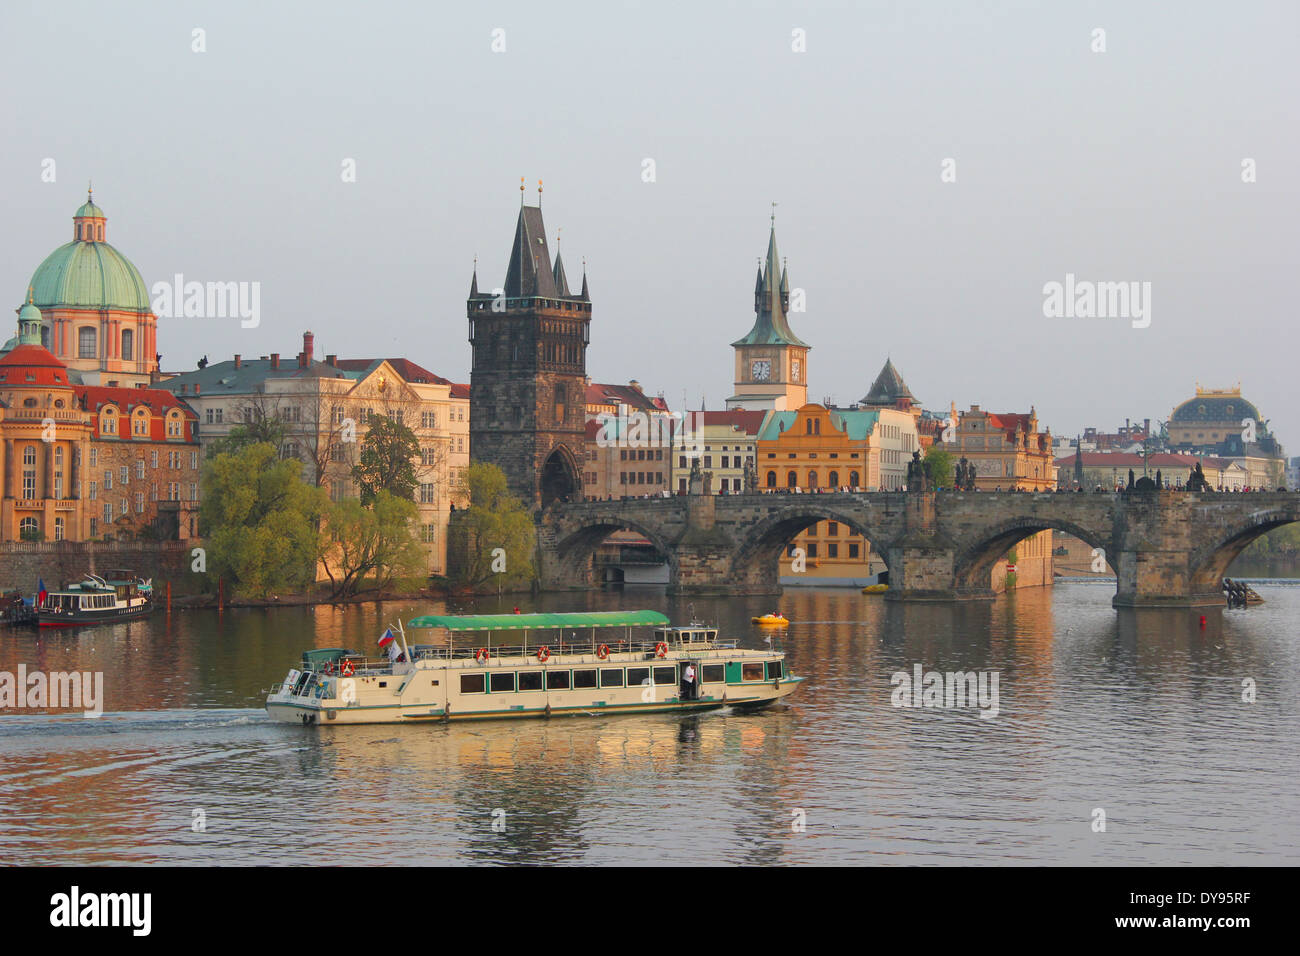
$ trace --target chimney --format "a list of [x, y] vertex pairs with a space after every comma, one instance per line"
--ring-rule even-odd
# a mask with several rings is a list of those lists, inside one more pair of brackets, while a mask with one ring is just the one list
[[280, 366], [280, 353], [271, 353], [270, 357], [271, 369], [274, 370], [278, 370]]
[[326, 363], [332, 367], [337, 367], [337, 354], [327, 354], [326, 359]]
[[305, 331], [303, 335], [303, 352], [305, 361], [304, 365], [310, 365], [313, 359], [314, 345], [314, 334], [310, 331]]
[[240, 369], [242, 364], [242, 359], [240, 354], [234, 354], [234, 365], [235, 369]]

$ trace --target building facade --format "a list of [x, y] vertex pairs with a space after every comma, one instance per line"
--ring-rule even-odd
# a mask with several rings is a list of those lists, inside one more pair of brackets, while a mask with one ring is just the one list
[[697, 465], [701, 472], [703, 492], [707, 494], [734, 494], [744, 492], [747, 470], [756, 468], [755, 445], [768, 413], [761, 410], [734, 408], [724, 412], [696, 411], [686, 413], [675, 436], [672, 458], [672, 489], [679, 494], [688, 493], [692, 471]]
[[3, 477], [3, 496], [0, 500], [0, 540], [78, 541], [120, 539], [180, 540], [196, 536], [200, 461], [196, 413], [166, 390], [135, 387], [94, 386], [76, 383], [70, 370], [40, 342], [45, 318], [30, 300], [20, 311], [20, 331], [15, 344], [0, 361], [0, 473]]
[[957, 464], [963, 456], [976, 469], [976, 489], [984, 491], [1049, 491], [1057, 488], [1051, 429], [1039, 431], [1036, 413], [1032, 406], [1028, 413], [990, 413], [973, 404], [970, 409], [957, 415], [954, 441], [944, 446]]

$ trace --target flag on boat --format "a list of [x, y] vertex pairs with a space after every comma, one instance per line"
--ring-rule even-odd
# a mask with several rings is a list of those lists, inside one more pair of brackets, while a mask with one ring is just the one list
[[390, 663], [400, 663], [404, 662], [405, 658], [404, 654], [400, 646], [394, 641], [390, 641], [387, 647]]
[[48, 595], [48, 591], [47, 591], [42, 578], [38, 578], [37, 606], [43, 605]]
[[393, 644], [395, 637], [390, 627], [386, 629], [384, 633], [378, 641], [379, 647], [386, 648]]

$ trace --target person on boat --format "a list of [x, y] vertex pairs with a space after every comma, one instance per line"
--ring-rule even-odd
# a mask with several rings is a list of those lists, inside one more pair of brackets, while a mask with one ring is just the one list
[[683, 700], [691, 700], [695, 699], [695, 685], [696, 675], [695, 668], [693, 663], [688, 662], [683, 672], [681, 686], [681, 691], [680, 695]]

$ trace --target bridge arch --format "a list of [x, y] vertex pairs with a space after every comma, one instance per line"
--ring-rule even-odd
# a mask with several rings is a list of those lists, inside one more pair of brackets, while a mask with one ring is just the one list
[[1275, 507], [1260, 510], [1245, 517], [1243, 522], [1216, 535], [1192, 553], [1189, 563], [1192, 592], [1201, 594], [1220, 593], [1222, 580], [1231, 564], [1253, 541], [1272, 530], [1300, 520], [1300, 515], [1294, 507], [1287, 509]]
[[1093, 547], [1102, 549], [1113, 568], [1115, 557], [1111, 533], [1089, 529], [1073, 521], [1035, 516], [1019, 516], [979, 530], [978, 534], [956, 550], [953, 569], [954, 585], [958, 591], [988, 591], [994, 565], [1014, 546], [1034, 534], [1046, 530], [1058, 530], [1073, 535]]
[[554, 550], [559, 572], [563, 580], [574, 582], [588, 580], [592, 557], [598, 547], [614, 532], [626, 530], [640, 534], [650, 541], [668, 565], [670, 586], [677, 581], [678, 557], [677, 550], [647, 524], [617, 514], [594, 518], [577, 530], [570, 533], [558, 541]]
[[732, 574], [737, 583], [761, 590], [779, 591], [780, 563], [784, 558], [785, 549], [797, 535], [822, 521], [833, 521], [848, 527], [852, 532], [862, 536], [868, 555], [873, 551], [888, 565], [888, 541], [872, 531], [870, 521], [854, 508], [818, 501], [818, 496], [808, 496], [809, 500], [796, 499], [799, 503], [776, 511], [747, 527], [731, 562]]

